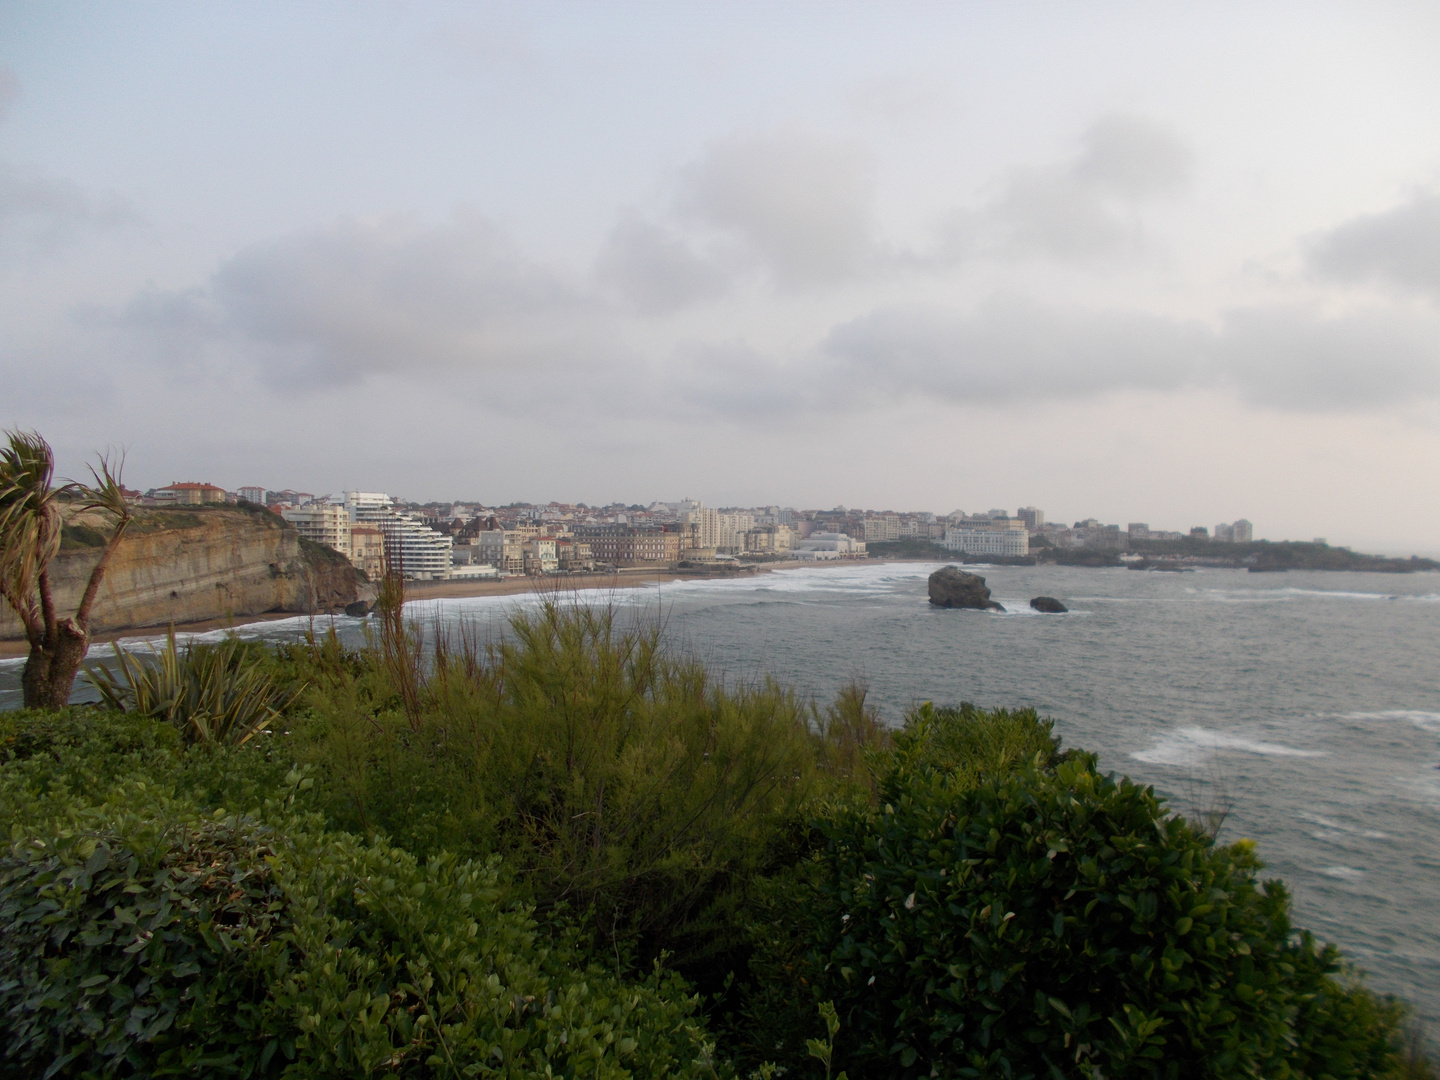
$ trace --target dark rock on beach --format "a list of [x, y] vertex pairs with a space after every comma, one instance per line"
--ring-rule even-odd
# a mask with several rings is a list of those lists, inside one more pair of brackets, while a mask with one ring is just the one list
[[1064, 613], [1069, 610], [1062, 602], [1055, 598], [1047, 596], [1040, 596], [1031, 599], [1030, 605], [1034, 610], [1044, 613]]
[[1003, 606], [990, 599], [990, 592], [983, 577], [961, 570], [955, 566], [946, 566], [932, 573], [928, 580], [929, 603], [937, 607], [1004, 611]]
[[370, 614], [371, 608], [365, 601], [361, 600], [350, 603], [344, 607], [344, 612], [347, 616], [356, 617], [364, 617]]

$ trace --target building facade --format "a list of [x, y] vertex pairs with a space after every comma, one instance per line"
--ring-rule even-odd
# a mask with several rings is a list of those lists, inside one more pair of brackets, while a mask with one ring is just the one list
[[950, 550], [975, 555], [1006, 557], [1021, 557], [1029, 555], [1029, 535], [1023, 526], [1019, 528], [996, 529], [992, 528], [958, 527], [947, 530], [942, 545]]
[[589, 545], [594, 561], [619, 567], [660, 563], [664, 564], [677, 563], [680, 558], [682, 534], [677, 531], [622, 525], [581, 526], [575, 530], [575, 540]]
[[179, 505], [197, 505], [226, 502], [226, 490], [209, 483], [177, 482], [166, 487], [154, 490], [151, 497], [162, 502], [169, 502]]
[[324, 545], [347, 556], [352, 557], [352, 535], [353, 523], [347, 510], [343, 505], [327, 503], [316, 503], [303, 507], [282, 508], [281, 517], [293, 526], [302, 537]]
[[866, 543], [839, 532], [822, 532], [816, 531], [797, 543], [792, 550], [792, 558], [803, 561], [824, 561], [848, 558], [866, 558]]

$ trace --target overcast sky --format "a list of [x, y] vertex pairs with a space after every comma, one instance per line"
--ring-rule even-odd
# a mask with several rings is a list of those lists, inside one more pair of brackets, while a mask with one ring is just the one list
[[1389, 553], [1440, 549], [1440, 5], [1426, 4], [742, 4], [80, 4], [4, 2], [0, 16], [0, 423], [41, 430], [73, 474], [91, 451], [124, 445], [132, 486], [194, 480], [329, 492], [360, 486], [418, 499], [633, 501], [695, 497], [710, 503], [976, 511], [1035, 503], [1054, 521], [1091, 517], [1174, 529], [1250, 517], [1260, 537], [1328, 539]]

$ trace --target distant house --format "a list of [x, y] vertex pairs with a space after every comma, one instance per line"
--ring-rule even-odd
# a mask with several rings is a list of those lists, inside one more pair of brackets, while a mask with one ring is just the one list
[[155, 489], [150, 493], [150, 497], [160, 502], [165, 502], [181, 505], [195, 505], [226, 502], [226, 490], [210, 483], [176, 482], [166, 487]]

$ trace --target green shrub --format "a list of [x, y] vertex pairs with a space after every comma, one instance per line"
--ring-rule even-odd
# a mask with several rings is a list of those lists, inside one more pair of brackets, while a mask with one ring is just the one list
[[162, 1072], [184, 1075], [250, 1075], [261, 1062], [265, 1046], [254, 1039], [254, 1017], [266, 991], [257, 971], [246, 967], [247, 954], [263, 945], [276, 928], [283, 904], [265, 857], [273, 853], [264, 831], [230, 822], [200, 823], [174, 837], [159, 856], [127, 848], [116, 836], [74, 835], [22, 843], [0, 865], [0, 1022], [7, 1075], [18, 1076], [147, 1076]]
[[913, 714], [893, 753], [875, 756], [882, 804], [839, 803], [818, 825], [824, 844], [809, 862], [778, 878], [753, 922], [756, 986], [743, 1022], [753, 1022], [781, 1060], [798, 1061], [797, 1031], [817, 1000], [833, 999], [842, 1023], [835, 1058], [852, 1076], [1363, 1077], [1398, 1067], [1398, 1009], [1341, 980], [1337, 954], [1291, 932], [1288, 895], [1279, 883], [1256, 884], [1259, 863], [1248, 842], [1224, 847], [1167, 811], [1151, 789], [1097, 774], [1092, 756], [1059, 754], [1058, 744], [1033, 714], [922, 709]]
[[0, 711], [0, 765], [41, 756], [57, 764], [70, 763], [81, 757], [119, 759], [131, 756], [173, 755], [179, 744], [178, 733], [171, 726], [85, 706], [79, 706], [56, 711], [27, 709]]
[[[559, 903], [585, 913], [606, 947], [637, 946], [642, 962], [671, 949], [683, 965], [726, 950], [740, 939], [725, 919], [715, 917], [756, 872], [775, 867], [776, 848], [821, 785], [826, 743], [795, 696], [772, 684], [729, 689], [712, 681], [701, 665], [666, 654], [655, 627], [618, 628], [612, 613], [551, 603], [534, 616], [516, 615], [507, 638], [487, 648], [439, 646], [433, 668], [416, 676], [409, 661], [414, 642], [356, 667], [334, 659], [309, 700], [314, 720], [295, 726], [317, 778], [317, 805], [335, 826], [359, 832], [378, 830], [417, 854], [447, 850], [476, 858], [498, 852], [543, 911]], [[401, 687], [394, 669], [405, 668], [417, 681]]]
[[181, 798], [201, 811], [254, 812], [281, 790], [294, 761], [282, 739], [270, 735], [240, 747], [198, 745], [185, 751], [178, 729], [164, 721], [92, 707], [73, 707], [60, 711], [20, 710], [0, 714], [0, 843], [19, 838], [28, 831], [64, 828], [79, 808], [125, 799], [138, 784], [159, 799]]
[[314, 822], [292, 818], [278, 831], [246, 818], [208, 818], [137, 785], [114, 795], [108, 807], [76, 807], [69, 827], [44, 835], [34, 830], [0, 864], [0, 1042], [9, 1076], [89, 1076], [220, 1075], [354, 1078], [364, 1076], [722, 1076], [684, 983], [656, 968], [647, 980], [628, 984], [577, 951], [575, 934], [545, 943], [526, 910], [510, 901], [496, 868], [442, 856], [424, 864], [391, 845], [316, 830]]

